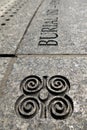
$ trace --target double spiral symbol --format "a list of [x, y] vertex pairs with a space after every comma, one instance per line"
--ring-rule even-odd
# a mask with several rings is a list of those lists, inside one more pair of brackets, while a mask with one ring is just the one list
[[54, 76], [49, 79], [47, 87], [49, 91], [53, 94], [58, 95], [59, 94], [64, 95], [68, 90], [69, 92], [70, 87], [70, 83], [69, 83], [68, 79], [62, 76], [61, 76], [58, 75]]
[[29, 76], [24, 79], [21, 83], [21, 86], [20, 86], [23, 93], [26, 95], [30, 94], [35, 93], [41, 90], [42, 86], [42, 82], [40, 78], [38, 76], [32, 75], [33, 76]]
[[[70, 87], [70, 83], [68, 79], [66, 77], [58, 75], [53, 76], [50, 78], [47, 77], [49, 76], [43, 76], [43, 80], [37, 76], [33, 75], [32, 75], [23, 79], [20, 86], [21, 90], [23, 94], [23, 95], [19, 97], [15, 105], [15, 109], [18, 116], [19, 115], [23, 118], [27, 119], [32, 118], [38, 113], [40, 109], [42, 109], [44, 108], [40, 106], [43, 106], [43, 103], [47, 103], [45, 105], [47, 105], [50, 113], [53, 118], [56, 119], [64, 119], [68, 117], [68, 116], [72, 114], [73, 110], [73, 104], [72, 99], [68, 96], [65, 94], [69, 91]], [[46, 114], [46, 110], [40, 110], [45, 112], [45, 116]], [[50, 97], [51, 96], [54, 98], [49, 99]], [[34, 98], [34, 94], [36, 94], [36, 95]], [[39, 95], [38, 94], [38, 92], [40, 92]], [[39, 96], [39, 98], [37, 97], [36, 96]], [[50, 91], [50, 95], [49, 93]], [[45, 89], [42, 89], [43, 88]], [[47, 101], [48, 100], [50, 101]]]
[[52, 99], [50, 103], [49, 108], [51, 115], [53, 118], [58, 120], [59, 118], [61, 120], [66, 118], [72, 114], [73, 108], [73, 103], [70, 97], [66, 95], [65, 96], [65, 97], [58, 96]]
[[39, 103], [37, 99], [32, 97], [26, 96], [26, 97], [22, 95], [17, 101], [16, 104], [16, 113], [22, 117], [27, 119], [30, 118], [34, 117], [37, 113], [39, 108]]

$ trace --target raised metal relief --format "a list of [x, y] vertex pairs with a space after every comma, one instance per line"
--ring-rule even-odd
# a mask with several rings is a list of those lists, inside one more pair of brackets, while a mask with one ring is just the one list
[[58, 120], [64, 119], [71, 115], [73, 111], [73, 102], [71, 98], [67, 95], [66, 94], [70, 89], [70, 84], [69, 80], [65, 77], [64, 76], [56, 75], [50, 78], [47, 76], [43, 76], [42, 79], [40, 77], [33, 75], [31, 75], [27, 77], [21, 82], [20, 88], [23, 94], [19, 97], [17, 101], [16, 100], [15, 108], [17, 115], [19, 115], [23, 118], [28, 119], [32, 118], [36, 116], [39, 116], [39, 118], [50, 118], [50, 117], [55, 119]]

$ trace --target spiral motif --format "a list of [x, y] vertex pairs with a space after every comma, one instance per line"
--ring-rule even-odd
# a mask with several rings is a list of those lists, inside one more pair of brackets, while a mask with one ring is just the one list
[[26, 119], [34, 117], [37, 113], [39, 108], [39, 102], [37, 101], [38, 100], [32, 97], [26, 96], [27, 97], [23, 96], [22, 96], [17, 100], [16, 105], [16, 113], [22, 117], [22, 118], [26, 118]]
[[26, 95], [38, 92], [38, 90], [39, 92], [42, 87], [42, 83], [41, 79], [37, 76], [31, 75], [33, 76], [29, 76], [24, 79], [21, 83], [21, 87], [20, 85], [21, 89], [25, 95]]
[[54, 119], [58, 119], [61, 120], [66, 118], [72, 114], [73, 110], [73, 103], [70, 97], [66, 95], [65, 97], [59, 96], [52, 99], [50, 103], [49, 108], [51, 115]]
[[51, 77], [48, 81], [47, 87], [49, 91], [53, 94], [57, 94], [56, 95], [60, 94], [64, 95], [70, 88], [70, 84], [68, 80], [68, 79], [63, 76], [56, 75], [56, 76]]

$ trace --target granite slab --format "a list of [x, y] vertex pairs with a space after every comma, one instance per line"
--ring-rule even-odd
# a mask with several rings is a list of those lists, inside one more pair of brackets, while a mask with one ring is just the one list
[[[14, 63], [12, 67], [12, 71], [11, 71], [7, 81], [6, 85], [3, 90], [4, 94], [3, 95], [0, 99], [0, 130], [54, 130], [86, 130], [87, 128], [87, 74], [87, 57], [83, 56], [58, 56], [51, 56], [53, 55], [45, 56], [40, 56], [37, 55], [33, 56], [19, 56]], [[50, 102], [51, 99], [51, 104]]]
[[18, 50], [17, 54], [87, 54], [87, 1], [85, 0], [82, 1], [78, 0], [49, 0], [45, 0], [41, 7], [40, 8], [37, 14], [34, 18], [32, 22], [30, 27], [29, 27], [27, 32], [22, 41]]
[[15, 1], [13, 5], [0, 17], [0, 54], [15, 54], [15, 52], [18, 46], [27, 27], [27, 26], [31, 20], [34, 14], [38, 7], [41, 3], [42, 0], [17, 0], [19, 1]]

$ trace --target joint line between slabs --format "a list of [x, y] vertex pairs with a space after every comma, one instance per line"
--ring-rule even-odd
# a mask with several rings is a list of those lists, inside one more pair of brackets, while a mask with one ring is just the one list
[[16, 54], [17, 57], [22, 56], [56, 56], [60, 57], [58, 56], [62, 57], [64, 56], [67, 57], [65, 56], [70, 57], [75, 57], [73, 56], [80, 57], [87, 57], [87, 54]]
[[7, 58], [5, 57], [10, 58], [18, 57], [14, 54], [0, 54], [0, 59], [2, 57], [3, 58]]

